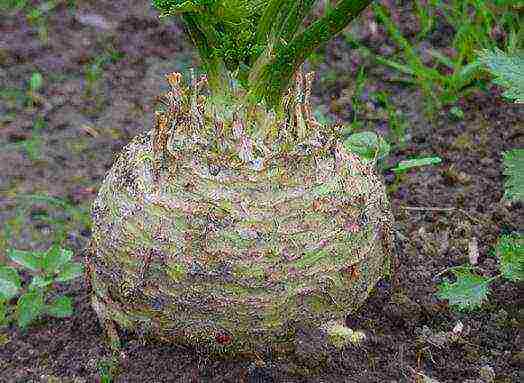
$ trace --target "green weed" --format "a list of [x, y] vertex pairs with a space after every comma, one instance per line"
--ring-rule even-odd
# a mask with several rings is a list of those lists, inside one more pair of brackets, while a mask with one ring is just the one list
[[22, 9], [26, 6], [28, 1], [26, 0], [2, 0], [2, 2], [0, 2], [0, 9], [3, 10], [17, 10]]
[[364, 66], [361, 66], [359, 69], [352, 94], [351, 95], [351, 102], [353, 110], [353, 118], [351, 124], [351, 128], [353, 131], [357, 131], [363, 128], [363, 123], [359, 120], [359, 116], [364, 112], [364, 106], [362, 100], [362, 96], [365, 86], [367, 79]]
[[[0, 0], [0, 10], [11, 11], [23, 11], [29, 24], [37, 28], [39, 38], [42, 43], [47, 44], [49, 38], [48, 27], [48, 17], [51, 12], [65, 0], [51, 0], [42, 2], [36, 6], [32, 6], [31, 2], [27, 0]], [[75, 0], [66, 0], [69, 7], [75, 7]]]
[[42, 88], [43, 84], [43, 79], [42, 75], [38, 72], [33, 72], [30, 79], [29, 84], [29, 88], [28, 88], [26, 101], [28, 107], [33, 108], [35, 104], [40, 103], [41, 99], [40, 94], [39, 96], [38, 91]]
[[101, 89], [104, 67], [109, 64], [121, 60], [125, 55], [121, 52], [117, 51], [112, 48], [108, 48], [104, 53], [93, 58], [89, 63], [84, 66], [84, 76], [85, 80], [84, 97], [88, 100], [94, 101], [95, 105], [87, 111], [95, 112], [100, 109], [104, 101]]
[[37, 161], [41, 159], [41, 155], [42, 139], [41, 131], [46, 125], [45, 121], [42, 116], [38, 116], [35, 121], [31, 134], [30, 138], [22, 141], [3, 145], [3, 149], [15, 149], [22, 148], [27, 154], [29, 158], [33, 161]]
[[109, 383], [113, 382], [115, 377], [119, 374], [120, 367], [118, 358], [115, 356], [111, 357], [107, 357], [102, 359], [98, 361], [96, 366], [97, 368], [100, 380], [100, 383]]
[[419, 40], [427, 36], [434, 27], [436, 22], [435, 15], [435, 10], [433, 7], [429, 7], [421, 0], [415, 0], [414, 5], [416, 14], [418, 19], [420, 23], [420, 30], [417, 37]]
[[70, 12], [74, 12], [76, 10], [77, 6], [77, 0], [67, 0], [67, 6]]
[[[39, 194], [24, 194], [16, 196], [16, 207], [14, 210], [14, 216], [6, 220], [0, 229], [0, 250], [6, 251], [14, 238], [20, 237], [21, 233], [28, 225], [27, 220], [30, 212], [35, 205], [44, 205], [48, 207], [47, 209], [42, 209], [35, 214], [32, 214], [32, 218], [35, 225], [47, 225], [53, 229], [53, 242], [61, 245], [65, 244], [68, 232], [70, 232], [72, 226], [79, 225], [84, 228], [90, 229], [91, 223], [88, 208], [80, 206], [74, 206], [60, 198]], [[31, 238], [37, 240], [42, 238]], [[30, 234], [34, 235], [33, 230]]]
[[7, 88], [0, 89], [0, 100], [2, 100], [9, 109], [14, 109], [18, 107], [21, 107], [26, 104], [27, 96], [25, 91], [21, 89], [13, 88], [9, 88], [5, 87]]
[[45, 44], [47, 44], [49, 38], [48, 17], [49, 13], [60, 4], [60, 1], [49, 0], [43, 3], [36, 7], [26, 7], [26, 18], [30, 24], [36, 26], [38, 31], [39, 39]]
[[[395, 80], [420, 87], [426, 98], [426, 110], [430, 116], [443, 107], [456, 103], [459, 99], [485, 87], [482, 65], [475, 52], [479, 49], [490, 49], [500, 46], [512, 51], [523, 47], [524, 39], [523, 19], [519, 17], [513, 1], [477, 0], [453, 0], [449, 1], [431, 0], [424, 2], [416, 0], [415, 9], [421, 27], [415, 42], [406, 38], [391, 18], [387, 9], [376, 2], [373, 7], [376, 17], [383, 26], [389, 36], [402, 52], [397, 59], [390, 59], [370, 52], [378, 63], [396, 69], [402, 75]], [[451, 50], [454, 54], [445, 53], [437, 49], [428, 49], [427, 53], [432, 57], [434, 64], [428, 65], [423, 63], [419, 50], [419, 43], [438, 27], [442, 25], [441, 17], [454, 31]], [[500, 38], [494, 38], [495, 31], [499, 31]], [[352, 41], [358, 45], [363, 45]]]
[[[83, 264], [71, 261], [73, 253], [56, 245], [54, 245], [44, 252], [15, 250], [11, 249], [8, 253], [8, 258], [16, 265], [33, 275], [30, 283], [23, 286], [22, 280], [16, 268], [0, 263], [0, 326], [4, 326], [14, 321], [23, 329], [43, 315], [48, 315], [53, 317], [62, 318], [71, 316], [73, 312], [72, 299], [66, 296], [59, 296], [51, 299], [50, 294], [56, 288], [58, 283], [68, 282], [83, 275]], [[16, 306], [9, 304], [13, 299], [17, 299]]]
[[44, 81], [42, 74], [37, 71], [32, 73], [27, 85], [27, 89], [6, 88], [0, 89], [0, 99], [6, 102], [7, 106], [12, 109], [26, 107], [33, 108], [42, 102], [42, 98], [38, 91], [43, 87]]
[[78, 223], [84, 227], [90, 228], [91, 223], [89, 213], [85, 208], [74, 206], [60, 198], [37, 194], [27, 194], [18, 197], [18, 206], [26, 212], [32, 205], [40, 203], [56, 208], [65, 213], [65, 215], [56, 215], [55, 217], [45, 214], [35, 217], [39, 221], [54, 226], [55, 236], [55, 241], [61, 243], [65, 240], [67, 233], [67, 228], [71, 221]]
[[[504, 278], [513, 282], [524, 282], [524, 235], [516, 233], [501, 236], [492, 254], [499, 259], [499, 273], [492, 277], [482, 276], [471, 271], [476, 267], [472, 265], [461, 265], [445, 270], [444, 272], [451, 271], [457, 279], [453, 282], [446, 280], [439, 285], [438, 297], [448, 300], [449, 304], [461, 310], [472, 310], [481, 306], [483, 302], [487, 300], [490, 289], [490, 284], [497, 279]], [[480, 52], [481, 61], [495, 77], [495, 83], [506, 88], [503, 96], [511, 101], [518, 103], [524, 102], [524, 83], [522, 74], [524, 73], [524, 53], [509, 55], [497, 49], [492, 51], [486, 50]], [[503, 153], [504, 173], [508, 177], [505, 184], [505, 193], [504, 197], [508, 200], [524, 200], [524, 149], [514, 149]]]
[[488, 298], [490, 291], [490, 286], [496, 279], [503, 278], [515, 282], [520, 282], [524, 281], [524, 236], [517, 234], [500, 236], [493, 255], [499, 260], [499, 273], [492, 277], [485, 276], [472, 272], [475, 268], [473, 265], [461, 265], [446, 270], [443, 272], [452, 272], [456, 278], [454, 282], [446, 279], [438, 286], [438, 291], [437, 296], [448, 301], [451, 306], [464, 311], [468, 311], [473, 310], [481, 306]]

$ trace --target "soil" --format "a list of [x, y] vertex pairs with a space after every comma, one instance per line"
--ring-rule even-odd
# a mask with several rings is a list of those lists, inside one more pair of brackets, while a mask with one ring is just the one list
[[[424, 113], [423, 98], [417, 88], [385, 80], [392, 73], [377, 65], [339, 36], [318, 53], [325, 58], [307, 64], [317, 72], [313, 101], [324, 116], [340, 123], [350, 123], [356, 112], [351, 97], [360, 64], [366, 68], [367, 79], [357, 117], [365, 125], [384, 135], [394, 126], [384, 107], [369, 96], [374, 91], [388, 91], [392, 106], [403, 113], [407, 126], [405, 144], [394, 147], [388, 165], [413, 157], [440, 156], [442, 163], [397, 177], [388, 169], [384, 173], [399, 233], [397, 282], [394, 289], [390, 280], [381, 281], [361, 311], [347, 318], [347, 324], [370, 335], [362, 345], [331, 350], [323, 365], [309, 367], [305, 358], [272, 359], [269, 355], [260, 360], [212, 360], [192, 349], [162, 344], [143, 344], [129, 333], [116, 363], [89, 302], [88, 288], [82, 279], [58, 289], [74, 298], [75, 313], [70, 319], [52, 319], [44, 317], [24, 331], [12, 325], [0, 331], [0, 382], [99, 382], [107, 369], [115, 382], [522, 382], [521, 368], [524, 360], [522, 286], [499, 279], [494, 284], [488, 301], [475, 313], [456, 312], [434, 295], [447, 267], [467, 263], [469, 243], [478, 241], [478, 265], [487, 276], [497, 274], [497, 261], [490, 253], [500, 234], [523, 231], [523, 204], [504, 202], [502, 152], [524, 145], [524, 107], [503, 101], [496, 86], [460, 100], [464, 119], [453, 119], [445, 108], [430, 118]], [[28, 19], [23, 11], [0, 11], [0, 218], [0, 261], [5, 261], [7, 248], [43, 250], [64, 230], [63, 246], [74, 250], [78, 261], [91, 233], [87, 213], [98, 188], [119, 150], [134, 136], [151, 128], [155, 96], [166, 90], [163, 74], [199, 66], [198, 59], [179, 22], [172, 20], [160, 21], [147, 1], [100, 0], [76, 2], [61, 1], [46, 15], [46, 28]], [[372, 14], [368, 11], [358, 22], [347, 29], [372, 50], [388, 55], [397, 50], [379, 27], [375, 32]], [[407, 8], [399, 8], [397, 14], [407, 35], [417, 29]], [[30, 96], [28, 91], [30, 75], [37, 70], [43, 75], [43, 86]], [[450, 45], [445, 25], [427, 43], [439, 47]], [[36, 199], [35, 194], [58, 198], [68, 203], [65, 211], [51, 200]], [[34, 6], [45, 2], [30, 1]]]

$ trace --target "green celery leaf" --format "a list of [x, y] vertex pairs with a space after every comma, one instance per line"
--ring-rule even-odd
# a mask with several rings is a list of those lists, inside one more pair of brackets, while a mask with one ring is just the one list
[[519, 200], [524, 201], [524, 149], [513, 149], [502, 153], [503, 157], [504, 169], [503, 174], [507, 176], [504, 187], [505, 187], [505, 193], [504, 197], [509, 200]]
[[8, 253], [8, 257], [14, 262], [32, 271], [39, 271], [42, 266], [42, 257], [44, 253], [40, 252], [32, 251], [26, 251], [14, 249], [10, 249]]
[[395, 172], [402, 172], [408, 169], [415, 167], [419, 167], [421, 166], [437, 164], [441, 162], [441, 159], [438, 157], [430, 157], [426, 158], [422, 158], [407, 160], [400, 161], [395, 168], [391, 169]]
[[387, 156], [390, 150], [390, 146], [384, 139], [373, 132], [366, 131], [358, 133], [352, 134], [344, 140], [344, 146], [349, 150], [365, 158], [370, 160], [374, 158], [381, 159]]
[[57, 275], [55, 279], [58, 282], [63, 282], [71, 280], [81, 276], [83, 274], [84, 270], [83, 264], [75, 262], [69, 262], [63, 266]]
[[496, 251], [500, 264], [500, 269], [502, 276], [513, 282], [524, 281], [524, 236], [520, 235], [509, 235], [507, 236], [501, 236], [497, 244]]
[[72, 254], [71, 250], [62, 249], [60, 246], [55, 244], [51, 247], [48, 250], [42, 257], [42, 269], [47, 273], [51, 274], [55, 273], [59, 271], [60, 267], [64, 265], [71, 260]]
[[59, 318], [62, 318], [71, 316], [73, 312], [72, 299], [69, 297], [64, 296], [62, 297], [56, 298], [53, 302], [45, 307], [45, 311], [48, 315]]
[[492, 51], [486, 50], [481, 51], [479, 55], [480, 61], [487, 66], [490, 72], [495, 76], [494, 83], [501, 86], [506, 89], [502, 95], [506, 98], [517, 103], [524, 103], [524, 52], [521, 51], [511, 55], [504, 52], [497, 48]]
[[21, 287], [21, 280], [18, 274], [17, 270], [11, 267], [0, 265], [0, 301], [8, 301], [17, 295]]
[[18, 325], [22, 328], [26, 328], [30, 323], [38, 318], [42, 312], [44, 307], [44, 301], [43, 292], [40, 290], [29, 290], [18, 299], [16, 311], [18, 320]]
[[456, 269], [452, 271], [456, 278], [456, 282], [451, 282], [448, 280], [443, 281], [438, 287], [438, 291], [437, 296], [441, 299], [449, 300], [448, 301], [450, 305], [465, 311], [473, 310], [481, 305], [483, 301], [485, 301], [490, 291], [489, 284], [491, 279], [473, 273], [468, 269]]

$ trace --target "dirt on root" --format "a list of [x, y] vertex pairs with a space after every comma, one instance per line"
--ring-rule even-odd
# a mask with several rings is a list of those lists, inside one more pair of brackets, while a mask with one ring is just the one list
[[[398, 177], [389, 171], [384, 174], [398, 227], [399, 286], [394, 290], [388, 280], [381, 281], [366, 304], [357, 313], [347, 317], [348, 326], [367, 332], [368, 340], [359, 346], [331, 350], [324, 362], [315, 366], [308, 364], [306, 349], [315, 340], [305, 339], [294, 357], [283, 359], [210, 360], [196, 350], [161, 344], [143, 344], [135, 337], [127, 334], [121, 355], [112, 355], [104, 340], [104, 334], [89, 303], [87, 287], [82, 279], [59, 289], [74, 298], [76, 312], [68, 319], [43, 318], [23, 332], [13, 325], [0, 331], [0, 382], [100, 382], [106, 370], [119, 382], [519, 382], [524, 356], [522, 333], [522, 286], [501, 279], [495, 282], [488, 302], [474, 313], [457, 313], [435, 297], [436, 286], [445, 275], [437, 275], [448, 267], [467, 262], [469, 243], [478, 241], [478, 265], [486, 274], [494, 275], [498, 269], [495, 258], [489, 255], [500, 234], [523, 231], [523, 203], [504, 203], [501, 152], [524, 145], [524, 112], [522, 106], [507, 104], [495, 87], [460, 101], [465, 118], [453, 121], [445, 109], [429, 120], [423, 112], [422, 97], [417, 89], [384, 81], [386, 71], [349, 46], [341, 35], [324, 48], [325, 61], [307, 66], [317, 70], [313, 101], [323, 115], [341, 123], [352, 121], [355, 111], [351, 96], [360, 64], [365, 66], [368, 79], [360, 100], [366, 109], [356, 116], [383, 135], [393, 127], [383, 107], [367, 96], [374, 91], [388, 91], [392, 96], [390, 102], [405, 116], [408, 127], [405, 146], [394, 150], [388, 164], [412, 157], [440, 156], [443, 163]], [[167, 89], [163, 74], [174, 71], [185, 71], [200, 64], [178, 21], [160, 21], [147, 1], [62, 1], [46, 15], [45, 27], [28, 19], [23, 11], [1, 11], [0, 20], [0, 209], [0, 261], [5, 260], [7, 248], [43, 250], [53, 241], [58, 222], [64, 230], [64, 246], [74, 250], [78, 261], [91, 233], [86, 214], [115, 155], [132, 137], [151, 128], [154, 96]], [[396, 50], [382, 32], [371, 29], [370, 12], [349, 29], [368, 47], [385, 54]], [[43, 75], [43, 87], [30, 97], [27, 86], [32, 73], [37, 71]], [[31, 196], [36, 194], [59, 198], [68, 203], [68, 211]], [[436, 46], [445, 46], [446, 31], [430, 40]], [[409, 21], [409, 12], [398, 10], [407, 20], [403, 28], [415, 28]], [[45, 2], [29, 1], [35, 6]]]

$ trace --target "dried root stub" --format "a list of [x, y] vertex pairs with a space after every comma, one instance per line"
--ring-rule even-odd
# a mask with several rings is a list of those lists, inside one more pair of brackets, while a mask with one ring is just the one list
[[[157, 112], [153, 130], [136, 137], [122, 151], [103, 183], [92, 209], [93, 235], [86, 259], [94, 309], [114, 338], [114, 325], [162, 340], [194, 346], [207, 352], [237, 356], [244, 353], [289, 352], [296, 350], [296, 328], [306, 328], [324, 334], [327, 342], [336, 334], [345, 316], [358, 308], [387, 270], [392, 241], [391, 234], [392, 217], [383, 183], [373, 166], [345, 148], [335, 127], [322, 126], [313, 118], [309, 104], [312, 75], [297, 74], [295, 85], [284, 98], [281, 112], [268, 111], [261, 105], [245, 106], [240, 92], [232, 103], [205, 96], [205, 77], [183, 86], [180, 73], [167, 76], [172, 90], [160, 98], [164, 109]], [[336, 323], [337, 328], [330, 329], [327, 323]]]

